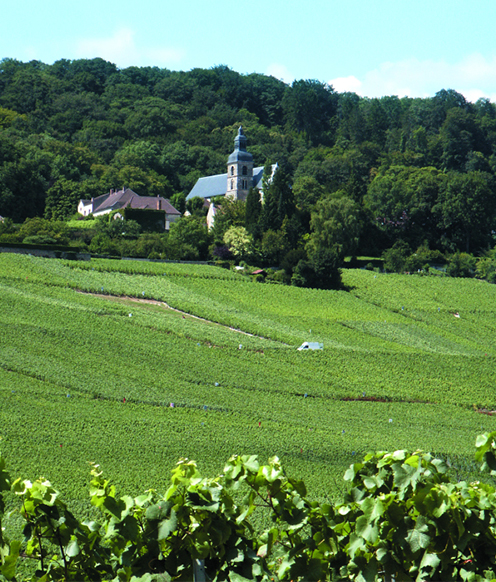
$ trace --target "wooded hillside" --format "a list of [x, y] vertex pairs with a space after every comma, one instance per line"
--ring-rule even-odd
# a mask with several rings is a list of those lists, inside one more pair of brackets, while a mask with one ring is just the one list
[[12, 59], [0, 60], [0, 214], [19, 222], [33, 216], [64, 220], [75, 213], [78, 198], [92, 198], [124, 185], [143, 195], [162, 195], [179, 207], [199, 176], [224, 172], [237, 128], [242, 123], [256, 165], [279, 162], [286, 183], [291, 184], [294, 197], [262, 231], [284, 229], [286, 251], [300, 247], [305, 233], [320, 231], [314, 238], [326, 240], [318, 225], [337, 215], [339, 224], [347, 228], [346, 217], [361, 226], [351, 240], [337, 242], [340, 249], [355, 252], [357, 240], [362, 253], [379, 254], [401, 238], [413, 250], [425, 242], [432, 249], [477, 253], [493, 245], [492, 230], [496, 214], [495, 173], [496, 165], [496, 106], [484, 98], [473, 104], [453, 90], [440, 90], [434, 97], [425, 99], [390, 96], [370, 99], [351, 93], [337, 93], [332, 87], [315, 80], [297, 80], [290, 86], [274, 78], [258, 74], [242, 75], [224, 66], [183, 72], [151, 67], [121, 69], [99, 58], [88, 60], [59, 60], [50, 66], [34, 60], [26, 64]]

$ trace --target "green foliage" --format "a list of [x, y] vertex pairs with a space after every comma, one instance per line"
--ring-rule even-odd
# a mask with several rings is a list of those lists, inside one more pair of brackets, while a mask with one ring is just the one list
[[448, 258], [448, 264], [446, 270], [446, 274], [453, 277], [475, 277], [476, 259], [471, 255], [467, 253], [462, 253], [458, 252]]
[[246, 206], [245, 202], [238, 200], [234, 200], [230, 198], [224, 197], [219, 200], [214, 200], [213, 202], [217, 207], [213, 229], [213, 235], [216, 241], [222, 241], [226, 232], [232, 227], [245, 227]]
[[204, 205], [206, 201], [202, 198], [197, 196], [186, 202], [186, 207], [188, 211], [191, 215], [200, 217], [205, 215]]
[[260, 247], [264, 262], [268, 265], [280, 265], [283, 258], [290, 251], [290, 246], [285, 232], [281, 229], [276, 232], [269, 230], [264, 233], [260, 245]]
[[245, 226], [250, 234], [255, 235], [257, 234], [259, 222], [262, 212], [262, 204], [259, 190], [255, 188], [250, 188], [246, 199], [245, 218]]
[[[148, 210], [125, 208], [123, 214], [126, 220], [127, 230], [129, 234], [131, 232], [129, 228], [131, 224], [138, 224], [143, 231], [154, 232], [164, 232], [165, 228], [165, 220], [163, 211], [155, 210]], [[140, 230], [133, 229], [133, 237], [138, 235]], [[138, 233], [135, 235], [134, 232]]]
[[352, 200], [346, 197], [340, 198], [328, 198], [322, 199], [316, 204], [311, 221], [312, 232], [306, 247], [309, 256], [322, 249], [331, 249], [342, 261], [346, 255], [354, 255], [357, 249], [362, 226], [359, 208]]
[[[91, 504], [100, 510], [100, 521], [79, 521], [47, 480], [31, 481], [18, 479], [11, 484], [4, 459], [0, 457], [0, 493], [11, 490], [22, 502], [20, 512], [25, 521], [23, 545], [0, 538], [0, 571], [6, 581], [15, 579], [22, 545], [24, 556], [38, 562], [38, 570], [29, 580], [154, 580], [192, 579], [195, 561], [203, 559], [206, 575], [213, 580], [313, 580], [358, 579], [371, 580], [396, 579], [489, 580], [495, 577], [496, 521], [496, 491], [492, 485], [451, 480], [448, 466], [443, 460], [428, 453], [397, 450], [393, 452], [368, 453], [362, 460], [352, 464], [344, 476], [348, 489], [343, 501], [337, 504], [319, 503], [310, 499], [304, 481], [288, 478], [277, 456], [262, 466], [255, 455], [231, 456], [219, 477], [202, 478], [194, 461], [180, 459], [172, 473], [169, 487], [162, 496], [152, 489], [137, 497], [117, 496], [116, 489], [94, 463], [91, 471], [90, 494]], [[491, 475], [496, 475], [496, 432], [480, 435], [476, 441], [476, 458]], [[253, 524], [255, 514], [264, 510], [272, 523], [259, 531]], [[0, 505], [0, 524], [4, 515]]]
[[449, 177], [446, 187], [433, 210], [439, 217], [440, 222], [449, 234], [449, 239], [453, 241], [459, 249], [468, 253], [476, 248], [483, 248], [491, 241], [490, 232], [487, 227], [493, 223], [496, 213], [496, 188], [493, 176], [484, 172], [477, 171], [464, 174], [453, 173]]
[[309, 254], [308, 260], [303, 259], [299, 261], [295, 268], [291, 281], [292, 285], [299, 287], [307, 287], [319, 289], [339, 289], [341, 285], [340, 267], [342, 263], [341, 258], [337, 253], [335, 249], [329, 249], [321, 247]]
[[384, 267], [386, 271], [400, 273], [404, 271], [406, 267], [408, 257], [411, 251], [409, 246], [404, 240], [399, 240], [389, 249], [383, 253], [382, 258], [384, 262]]
[[[141, 195], [165, 196], [183, 213], [185, 198], [198, 178], [223, 173], [235, 130], [244, 123], [256, 165], [273, 160], [280, 166], [271, 183], [266, 169], [264, 210], [261, 215], [258, 200], [249, 201], [247, 219], [242, 223], [258, 242], [266, 230], [278, 231], [286, 221], [286, 234], [292, 248], [298, 248], [304, 236], [310, 234], [310, 214], [318, 202], [329, 195], [348, 198], [356, 203], [363, 226], [361, 242], [364, 254], [380, 254], [402, 238], [414, 249], [426, 241], [431, 248], [451, 252], [482, 252], [491, 245], [495, 208], [494, 181], [496, 141], [495, 105], [481, 99], [474, 105], [454, 90], [441, 90], [432, 98], [418, 99], [389, 96], [371, 99], [351, 93], [339, 93], [319, 80], [295, 80], [291, 85], [262, 74], [241, 75], [223, 66], [185, 72], [149, 67], [130, 67], [121, 70], [102, 59], [61, 60], [49, 65], [36, 61], [25, 63], [4, 58], [0, 71], [0, 214], [20, 223], [33, 216], [66, 221], [73, 213], [80, 198], [88, 200], [125, 184]], [[174, 257], [195, 258], [202, 255], [192, 244], [175, 245]], [[205, 211], [196, 206], [193, 213], [203, 217]]]
[[429, 249], [427, 245], [422, 245], [413, 253], [407, 258], [404, 267], [407, 272], [415, 272], [424, 269], [425, 265], [440, 264], [446, 264], [446, 257], [439, 251]]
[[478, 259], [476, 265], [476, 277], [479, 278], [484, 279], [492, 283], [496, 283], [496, 262], [493, 256], [489, 254]]
[[19, 229], [18, 234], [19, 238], [23, 241], [30, 242], [26, 239], [34, 236], [43, 237], [51, 239], [58, 244], [64, 244], [68, 242], [68, 229], [66, 224], [61, 221], [51, 221], [36, 217], [30, 219], [26, 219]]
[[168, 257], [172, 259], [187, 260], [206, 260], [208, 257], [208, 250], [212, 240], [212, 235], [208, 232], [206, 223], [200, 218], [194, 215], [187, 217], [183, 217], [179, 220], [171, 224], [169, 236], [167, 244], [168, 248]]
[[[289, 474], [304, 478], [310, 499], [331, 505], [341, 498], [344, 487], [340, 477], [351, 461], [357, 463], [368, 450], [424, 449], [448, 463], [456, 479], [476, 479], [477, 467], [472, 460], [471, 445], [477, 433], [496, 430], [494, 390], [496, 345], [495, 286], [471, 279], [393, 276], [356, 269], [343, 269], [342, 278], [348, 292], [254, 284], [232, 271], [209, 266], [112, 260], [62, 261], [2, 253], [0, 273], [0, 430], [3, 450], [16, 477], [48, 475], [77, 519], [95, 521], [96, 514], [85, 507], [86, 459], [99, 461], [117, 488], [134, 498], [147, 488], [165, 491], [166, 470], [180, 457], [196, 458], [208, 476], [222, 473], [220, 462], [237, 450], [264, 459], [277, 454]], [[319, 352], [297, 352], [296, 347], [306, 340], [321, 341], [325, 349]], [[23, 539], [15, 516], [3, 534], [10, 539]], [[257, 509], [249, 519], [258, 532], [270, 527]], [[37, 447], [30, 447], [25, 434], [36, 434]], [[15, 507], [11, 496], [6, 497], [8, 511]], [[50, 547], [50, 556], [61, 551]], [[242, 493], [234, 501], [241, 506]]]
[[228, 247], [237, 260], [242, 260], [250, 257], [253, 252], [253, 239], [244, 226], [231, 226], [225, 233], [223, 237], [223, 241]]

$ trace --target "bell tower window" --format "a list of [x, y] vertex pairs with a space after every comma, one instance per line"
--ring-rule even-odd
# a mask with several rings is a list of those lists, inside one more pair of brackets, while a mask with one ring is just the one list
[[242, 168], [242, 175], [246, 176], [248, 172], [247, 168], [248, 167], [244, 166]]
[[235, 175], [234, 174], [234, 166], [231, 166], [231, 176]]

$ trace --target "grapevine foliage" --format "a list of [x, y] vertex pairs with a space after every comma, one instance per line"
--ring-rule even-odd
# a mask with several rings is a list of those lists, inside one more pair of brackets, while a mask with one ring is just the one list
[[[344, 501], [334, 506], [309, 500], [304, 482], [287, 477], [277, 457], [262, 466], [256, 456], [232, 456], [220, 476], [202, 479], [194, 461], [181, 459], [173, 471], [169, 488], [162, 496], [152, 489], [137, 497], [117, 496], [116, 489], [104, 476], [98, 464], [91, 466], [90, 501], [101, 513], [100, 521], [78, 521], [47, 479], [11, 481], [0, 456], [0, 491], [10, 491], [20, 499], [20, 512], [25, 521], [23, 543], [0, 537], [0, 581], [22, 580], [17, 575], [20, 560], [33, 559], [38, 569], [25, 580], [45, 582], [65, 580], [165, 581], [194, 579], [194, 564], [203, 559], [208, 580], [239, 582], [246, 580], [460, 580], [469, 581], [492, 580], [496, 575], [496, 490], [492, 485], [451, 481], [447, 464], [427, 453], [401, 451], [367, 454], [362, 462], [352, 464], [344, 476], [350, 487]], [[491, 475], [496, 475], [496, 432], [477, 437], [476, 458]], [[272, 523], [263, 533], [255, 530], [251, 520], [256, 511], [266, 511]], [[3, 500], [0, 505], [0, 517], [5, 520]]]

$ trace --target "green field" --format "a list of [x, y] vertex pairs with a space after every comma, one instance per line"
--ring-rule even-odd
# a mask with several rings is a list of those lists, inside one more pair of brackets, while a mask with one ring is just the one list
[[[102, 260], [74, 262], [0, 254], [0, 446], [12, 475], [32, 478], [47, 476], [74, 507], [86, 508], [89, 463], [97, 461], [122, 493], [137, 493], [151, 487], [164, 490], [172, 468], [180, 457], [195, 458], [203, 475], [219, 473], [231, 454], [258, 454], [263, 462], [278, 454], [288, 474], [305, 479], [311, 496], [337, 499], [344, 489], [342, 476], [347, 466], [366, 451], [403, 448], [429, 450], [448, 459], [459, 476], [474, 472], [473, 453], [476, 434], [496, 428], [496, 418], [478, 411], [496, 409], [496, 287], [484, 282], [437, 277], [386, 275], [360, 270], [345, 270], [342, 275], [347, 291], [324, 291], [255, 283], [226, 270], [209, 266]], [[323, 342], [324, 351], [300, 352], [295, 348], [306, 340]]]

